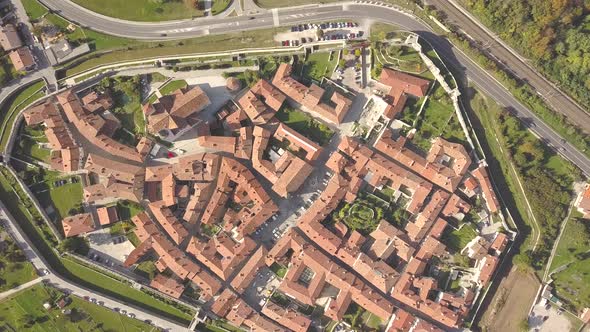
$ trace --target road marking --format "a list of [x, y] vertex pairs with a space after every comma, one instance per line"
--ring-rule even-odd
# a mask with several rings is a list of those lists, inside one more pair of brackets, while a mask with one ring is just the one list
[[273, 20], [273, 24], [276, 28], [277, 27], [281, 24], [279, 24], [279, 19], [278, 10], [279, 9], [275, 8], [273, 10], [272, 8]]

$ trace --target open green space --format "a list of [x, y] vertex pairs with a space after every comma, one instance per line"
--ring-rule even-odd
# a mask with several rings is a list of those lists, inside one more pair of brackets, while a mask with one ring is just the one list
[[[286, 7], [303, 5], [310, 4], [317, 4], [319, 1], [311, 0], [254, 0], [257, 5], [263, 8], [269, 8]], [[339, 2], [341, 0], [322, 0], [321, 3]]]
[[48, 163], [50, 159], [51, 150], [44, 148], [40, 146], [38, 141], [32, 138], [25, 136], [20, 135], [18, 140], [15, 144], [12, 153], [19, 158], [23, 158], [26, 159], [27, 157], [35, 160]]
[[587, 253], [585, 258], [581, 260], [577, 260], [566, 268], [566, 269], [552, 275], [554, 282], [556, 294], [569, 308], [577, 312], [581, 312], [582, 309], [590, 305], [590, 289], [588, 285], [590, 281], [590, 258]]
[[184, 80], [174, 80], [167, 83], [163, 86], [159, 88], [159, 90], [162, 95], [166, 95], [170, 94], [179, 89], [187, 87], [188, 83]]
[[78, 280], [83, 280], [87, 283], [91, 284], [94, 289], [98, 289], [101, 293], [109, 295], [116, 294], [118, 298], [125, 299], [129, 303], [133, 303], [145, 307], [149, 307], [168, 316], [174, 317], [178, 320], [187, 322], [191, 320], [192, 315], [183, 311], [164, 302], [165, 300], [161, 301], [146, 293], [135, 289], [129, 284], [107, 275], [96, 271], [83, 265], [74, 259], [68, 258], [63, 258], [62, 261], [64, 267]]
[[40, 90], [45, 87], [45, 82], [41, 80], [26, 86], [22, 87], [20, 91], [15, 93], [2, 104], [0, 110], [0, 121], [1, 129], [0, 150], [4, 152], [10, 136], [10, 132], [14, 122], [19, 112], [36, 100], [44, 96], [44, 93]]
[[105, 295], [110, 296], [169, 318], [184, 323], [188, 323], [194, 315], [191, 309], [185, 308], [180, 309], [178, 304], [150, 295], [143, 291], [134, 289], [127, 283], [85, 266], [71, 258], [62, 258], [53, 250], [58, 246], [55, 238], [26, 194], [20, 189], [13, 176], [4, 167], [0, 167], [0, 200], [5, 203], [8, 210], [14, 217], [51, 267], [65, 278], [79, 285], [99, 292]]
[[222, 35], [211, 35], [179, 41], [145, 42], [97, 34], [91, 31], [85, 31], [86, 36], [94, 42], [97, 50], [114, 49], [110, 52], [100, 54], [96, 52], [78, 58], [75, 64], [71, 64], [60, 73], [60, 77], [66, 77], [74, 75], [98, 66], [134, 60], [147, 59], [163, 56], [178, 56], [199, 53], [259, 47], [272, 47], [278, 44], [273, 38], [275, 33], [285, 29], [273, 28], [259, 30], [238, 32]]
[[303, 111], [293, 109], [287, 106], [283, 106], [276, 114], [276, 118], [287, 125], [294, 130], [315, 142], [323, 146], [327, 144], [334, 134], [334, 131], [332, 130], [326, 125], [315, 119]]
[[361, 306], [352, 301], [344, 315], [343, 320], [347, 323], [356, 331], [379, 331], [383, 322], [380, 318], [374, 315]]
[[588, 219], [582, 219], [582, 214], [574, 210], [570, 216], [566, 226], [564, 229], [551, 264], [550, 271], [560, 271], [552, 275], [554, 282], [556, 295], [565, 302], [573, 310], [577, 312], [586, 307], [590, 306], [590, 293], [587, 286], [590, 282], [590, 270], [587, 265], [590, 265], [590, 225]]
[[275, 262], [270, 267], [271, 271], [275, 273], [280, 279], [284, 278], [288, 270], [288, 268], [282, 265]]
[[337, 64], [338, 56], [337, 52], [316, 52], [308, 55], [306, 60], [304, 64], [303, 63], [302, 76], [303, 78], [310, 79], [316, 81], [321, 81], [323, 76], [330, 77], [335, 68]]
[[[0, 302], [0, 329], [4, 331], [65, 331], [69, 332], [90, 331], [156, 331], [156, 328], [138, 320], [130, 318], [103, 307], [73, 296], [69, 297], [71, 301], [63, 310], [69, 310], [69, 314], [64, 313], [55, 305], [64, 295], [59, 290], [39, 284], [19, 292], [13, 296]], [[43, 307], [43, 303], [48, 303], [53, 307], [48, 310]]]
[[145, 134], [146, 130], [146, 125], [141, 103], [141, 88], [139, 76], [121, 76], [114, 78], [105, 78], [101, 83], [103, 89], [109, 92], [113, 99], [114, 106], [110, 111], [121, 121], [121, 125], [127, 132], [136, 136]]
[[48, 13], [48, 9], [41, 4], [36, 0], [20, 0], [23, 5], [27, 14], [32, 21], [36, 20], [45, 14]]
[[2, 253], [0, 256], [0, 292], [6, 291], [36, 278], [37, 276], [35, 269], [31, 263], [27, 260], [25, 255], [10, 236], [0, 228], [0, 250]]
[[[566, 218], [569, 205], [573, 198], [571, 192], [573, 181], [581, 178], [581, 171], [572, 164], [557, 155], [529, 132], [525, 128], [519, 120], [490, 100], [472, 90], [469, 106], [478, 116], [473, 120], [476, 132], [482, 133], [484, 149], [491, 152], [487, 157], [490, 172], [504, 201], [508, 206], [521, 234], [525, 237], [525, 244], [516, 259], [519, 264], [531, 266], [537, 270], [542, 269], [546, 263], [561, 223]], [[530, 215], [523, 195], [528, 198], [535, 216], [539, 224], [537, 228]], [[530, 250], [534, 244], [530, 235], [534, 232], [540, 232], [539, 242], [534, 253]], [[518, 184], [518, 178], [522, 181], [524, 193]]]
[[[17, 72], [14, 67], [8, 55], [3, 55], [5, 56], [0, 56], [0, 88], [5, 83], [7, 83], [21, 74], [21, 73]], [[0, 55], [5, 54], [2, 52], [0, 52]]]
[[458, 229], [454, 229], [451, 227], [447, 227], [442, 237], [441, 242], [445, 244], [450, 251], [455, 252], [459, 252], [472, 240], [479, 234], [472, 223], [468, 223], [463, 225]]
[[204, 13], [202, 9], [196, 7], [197, 1], [183, 1], [175, 0], [171, 1], [119, 0], [74, 0], [72, 1], [90, 10], [103, 15], [126, 20], [137, 21], [160, 21], [184, 19], [203, 16]]
[[465, 136], [456, 117], [452, 102], [450, 98], [442, 87], [434, 81], [435, 86], [433, 87], [420, 116], [416, 122], [416, 133], [412, 141], [416, 146], [425, 151], [429, 150], [431, 146], [431, 140], [439, 136], [460, 143], [466, 142]]
[[148, 260], [138, 263], [134, 271], [136, 273], [146, 278], [151, 280], [152, 279], [158, 274], [158, 271], [155, 265], [154, 261]]
[[232, 2], [236, 0], [212, 0], [211, 13], [212, 15], [216, 15], [221, 13], [227, 9]]
[[334, 219], [338, 222], [344, 222], [352, 232], [355, 230], [366, 236], [367, 235], [376, 229], [384, 213], [383, 208], [366, 199], [357, 199], [352, 204], [346, 203], [339, 209], [334, 212]]
[[81, 181], [78, 176], [63, 176], [59, 173], [54, 171], [47, 171], [43, 170], [39, 172], [43, 180], [29, 187], [36, 196], [41, 205], [47, 210], [48, 207], [53, 207], [55, 210], [54, 221], [60, 220], [68, 216], [82, 212], [81, 206], [83, 198], [83, 191]]
[[550, 269], [553, 270], [569, 263], [572, 263], [584, 258], [590, 250], [590, 226], [587, 219], [582, 219], [582, 214], [575, 209], [571, 214], [564, 229], [554, 255]]

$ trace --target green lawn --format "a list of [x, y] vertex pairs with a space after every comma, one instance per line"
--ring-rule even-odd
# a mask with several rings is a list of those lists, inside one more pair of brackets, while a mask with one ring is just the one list
[[[73, 296], [69, 298], [73, 301], [64, 308], [72, 311], [69, 315], [62, 314], [61, 310], [53, 304], [63, 295], [60, 291], [39, 284], [20, 292], [0, 303], [0, 330], [7, 331], [22, 331], [26, 330], [37, 331], [65, 331], [69, 332], [88, 331], [155, 331], [155, 328], [141, 321], [124, 316], [108, 309]], [[52, 304], [53, 308], [49, 310], [45, 310], [42, 305], [47, 302]]]
[[156, 267], [153, 261], [148, 260], [142, 262], [137, 265], [134, 272], [135, 272], [149, 279], [153, 279], [158, 272]]
[[27, 14], [31, 20], [35, 20], [39, 18], [48, 12], [47, 8], [42, 5], [36, 0], [21, 0]]
[[[316, 81], [320, 81], [324, 76], [330, 77], [335, 68], [337, 64], [337, 52], [333, 52], [333, 55], [329, 52], [317, 52], [309, 54], [303, 67], [302, 76], [305, 78], [311, 79]], [[330, 60], [331, 55], [332, 59]]]
[[364, 235], [368, 235], [376, 229], [384, 214], [383, 208], [368, 199], [359, 198], [351, 204], [346, 203], [333, 213], [334, 222], [342, 222], [347, 225], [350, 230], [355, 230]]
[[101, 293], [119, 298], [131, 304], [150, 308], [160, 313], [184, 322], [189, 322], [194, 315], [185, 313], [177, 308], [160, 301], [149, 295], [139, 290], [132, 288], [131, 285], [127, 284], [95, 271], [85, 266], [70, 258], [63, 258], [62, 262], [65, 268], [78, 280], [83, 280], [86, 284], [91, 284], [93, 289], [97, 289]]
[[383, 324], [383, 321], [377, 316], [368, 311], [365, 311], [361, 316], [364, 325], [372, 330], [379, 330], [381, 325]]
[[25, 136], [21, 136], [15, 144], [13, 153], [17, 155], [20, 154], [24, 155], [36, 160], [44, 162], [49, 162], [51, 150], [41, 147], [36, 140]]
[[590, 259], [586, 254], [586, 258], [582, 260], [578, 260], [574, 263], [568, 266], [568, 268], [558, 273], [552, 275], [554, 282], [556, 294], [574, 310], [580, 311], [585, 307], [590, 306], [590, 287], [587, 286], [590, 284]]
[[116, 51], [104, 54], [90, 54], [79, 58], [80, 62], [73, 65], [62, 73], [60, 77], [66, 77], [74, 75], [97, 66], [126, 61], [151, 58], [161, 56], [184, 55], [207, 52], [222, 51], [232, 49], [244, 49], [256, 47], [273, 47], [278, 44], [273, 38], [274, 34], [285, 29], [274, 28], [251, 31], [238, 32], [222, 35], [212, 35], [179, 41], [153, 42], [143, 42], [98, 34], [91, 31], [85, 31], [86, 36], [94, 41], [97, 50], [102, 49], [116, 49]]
[[431, 145], [430, 140], [436, 137], [441, 136], [448, 130], [450, 131], [449, 137], [459, 137], [463, 136], [459, 128], [458, 132], [456, 128], [459, 122], [456, 122], [454, 126], [451, 121], [454, 116], [454, 109], [450, 99], [442, 87], [437, 84], [427, 101], [420, 118], [418, 119], [416, 127], [417, 130], [413, 142], [417, 146], [423, 150], [428, 151]]
[[36, 278], [37, 276], [35, 269], [31, 263], [27, 260], [25, 255], [10, 236], [0, 228], [0, 242], [3, 248], [4, 248], [1, 256], [0, 254], [0, 292], [6, 291]]
[[582, 214], [576, 210], [574, 210], [571, 215], [563, 232], [555, 253], [550, 270], [555, 269], [565, 264], [579, 260], [577, 257], [581, 257], [590, 250], [590, 227], [588, 227], [588, 220], [582, 219]]
[[[19, 76], [21, 74], [20, 73], [16, 71], [8, 55], [0, 56], [0, 58], [0, 87], [5, 83]], [[0, 52], [0, 55], [4, 54]]]
[[454, 252], [458, 252], [462, 250], [467, 244], [477, 236], [477, 232], [473, 224], [469, 223], [463, 225], [460, 229], [456, 230], [451, 227], [448, 227], [443, 235], [441, 242], [445, 244], [450, 251]]
[[150, 74], [150, 82], [163, 82], [167, 80], [169, 78], [165, 76], [158, 72], [154, 72]]
[[571, 264], [567, 268], [553, 275], [555, 289], [557, 296], [566, 302], [574, 309], [578, 311], [585, 307], [590, 306], [590, 290], [587, 288], [590, 283], [590, 227], [587, 219], [581, 219], [582, 215], [577, 211], [573, 211], [564, 230], [553, 259], [551, 267], [552, 271], [566, 264]]
[[[37, 195], [37, 198], [43, 207], [53, 206], [56, 211], [56, 217], [58, 221], [68, 216], [71, 209], [78, 208], [81, 204], [83, 200], [83, 188], [79, 177], [75, 176], [61, 176], [58, 172], [48, 171], [44, 173], [44, 182], [35, 184], [31, 187], [31, 191]], [[60, 186], [56, 186], [55, 181], [66, 180], [66, 184]], [[75, 178], [78, 182], [74, 182]]]
[[76, 3], [100, 14], [121, 19], [135, 21], [160, 21], [184, 19], [194, 17], [203, 16], [203, 11], [185, 4], [186, 1], [172, 1], [118, 0], [72, 0]]
[[10, 135], [10, 130], [17, 116], [18, 112], [25, 108], [34, 101], [46, 95], [38, 90], [42, 89], [45, 85], [45, 81], [39, 81], [23, 88], [20, 92], [12, 95], [0, 108], [0, 119], [1, 129], [0, 150], [4, 151]]
[[323, 146], [327, 144], [335, 133], [327, 126], [323, 124], [304, 112], [287, 107], [283, 107], [276, 115], [277, 119], [289, 126], [294, 130], [315, 142]]
[[[146, 122], [144, 117], [141, 103], [140, 88], [139, 81], [134, 77], [129, 77], [125, 76], [111, 80], [111, 84], [110, 91], [114, 101], [114, 106], [111, 111], [121, 122], [122, 128], [124, 128], [135, 135], [143, 135], [146, 131]], [[129, 139], [130, 143], [135, 143], [135, 136]]]
[[232, 0], [212, 0], [211, 13], [212, 15], [216, 15], [226, 10], [230, 4], [231, 4]]
[[170, 94], [179, 89], [187, 87], [187, 82], [184, 80], [174, 80], [167, 83], [159, 89], [159, 90], [162, 95], [166, 95]]
[[270, 267], [270, 268], [280, 279], [284, 278], [288, 270], [287, 267], [284, 266], [275, 262]]
[[121, 220], [128, 220], [145, 210], [139, 204], [129, 201], [119, 201], [117, 204], [118, 214]]

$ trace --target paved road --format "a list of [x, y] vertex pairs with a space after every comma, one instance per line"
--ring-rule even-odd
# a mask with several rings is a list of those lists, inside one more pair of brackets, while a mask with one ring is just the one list
[[513, 108], [515, 112], [536, 134], [544, 139], [547, 144], [581, 168], [584, 173], [590, 176], [590, 159], [577, 150], [541, 121], [527, 108], [518, 101], [482, 68], [472, 61], [443, 37], [437, 35], [425, 24], [408, 15], [401, 13], [390, 8], [364, 4], [351, 3], [328, 5], [321, 5], [287, 8], [269, 11], [264, 10], [247, 16], [198, 18], [200, 19], [152, 23], [131, 22], [115, 19], [93, 13], [69, 1], [57, 0], [40, 0], [46, 5], [65, 17], [79, 24], [105, 33], [139, 39], [174, 39], [232, 32], [238, 30], [252, 30], [272, 27], [279, 25], [289, 25], [318, 20], [332, 20], [338, 18], [371, 19], [395, 24], [403, 28], [417, 33], [432, 44], [448, 64], [463, 70], [469, 79], [502, 105]]
[[447, 16], [449, 21], [454, 23], [473, 39], [485, 46], [487, 51], [504, 64], [515, 76], [527, 81], [552, 107], [555, 110], [564, 114], [573, 123], [578, 124], [585, 132], [590, 133], [590, 115], [587, 111], [539, 73], [531, 65], [527, 63], [525, 58], [519, 55], [478, 21], [468, 12], [453, 1], [445, 0], [428, 0], [429, 4], [433, 5], [438, 9], [443, 11]]
[[38, 270], [45, 269], [51, 272], [42, 279], [53, 286], [79, 297], [88, 297], [96, 299], [97, 302], [102, 301], [107, 308], [118, 308], [126, 310], [129, 313], [134, 313], [139, 320], [150, 320], [154, 325], [169, 331], [187, 331], [186, 327], [175, 323], [161, 317], [153, 315], [143, 310], [118, 301], [114, 299], [98, 294], [96, 292], [83, 288], [71, 283], [55, 273], [33, 245], [12, 216], [7, 211], [3, 203], [0, 202], [0, 221], [15, 240], [15, 241], [23, 251], [27, 258], [34, 266]]
[[43, 281], [43, 278], [40, 278], [40, 277], [25, 283], [17, 286], [11, 289], [4, 292], [0, 293], [0, 300], [9, 297], [18, 292], [22, 290], [26, 289]]

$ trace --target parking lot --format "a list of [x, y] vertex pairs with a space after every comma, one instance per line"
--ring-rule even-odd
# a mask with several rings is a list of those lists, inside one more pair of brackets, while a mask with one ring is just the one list
[[[125, 236], [112, 236], [109, 229], [105, 228], [89, 233], [87, 237], [91, 249], [88, 256], [99, 263], [109, 267], [121, 266], [128, 256], [134, 249], [134, 247], [130, 241], [129, 242]], [[96, 257], [91, 256], [96, 254]]]
[[535, 305], [528, 320], [531, 331], [538, 332], [568, 331], [570, 331], [572, 325], [565, 312], [563, 310], [542, 301], [539, 304]]
[[314, 23], [302, 24], [295, 26], [291, 26], [291, 32], [279, 33], [275, 36], [275, 40], [281, 42], [283, 46], [299, 46], [308, 43], [321, 41], [340, 40], [346, 40], [364, 38], [366, 29], [357, 22], [347, 21], [341, 21], [339, 22], [332, 22]]

